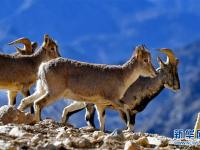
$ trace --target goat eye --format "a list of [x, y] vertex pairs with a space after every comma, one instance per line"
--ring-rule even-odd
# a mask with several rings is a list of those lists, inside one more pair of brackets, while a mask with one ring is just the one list
[[144, 62], [147, 63], [148, 61], [148, 59], [144, 59]]
[[51, 50], [54, 50], [54, 47], [52, 47]]

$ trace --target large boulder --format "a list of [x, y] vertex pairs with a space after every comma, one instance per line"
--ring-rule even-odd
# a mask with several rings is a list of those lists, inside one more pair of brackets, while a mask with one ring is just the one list
[[34, 121], [34, 117], [29, 113], [22, 112], [18, 110], [18, 109], [13, 106], [3, 105], [5, 106], [0, 107], [0, 122], [2, 122], [4, 124], [12, 123], [19, 124], [32, 124], [36, 121]]

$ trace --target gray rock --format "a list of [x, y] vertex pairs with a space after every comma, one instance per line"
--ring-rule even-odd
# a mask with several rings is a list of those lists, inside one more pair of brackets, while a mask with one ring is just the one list
[[30, 113], [26, 113], [25, 115], [25, 113], [20, 111], [16, 108], [13, 106], [12, 106], [5, 105], [1, 107], [0, 110], [0, 122], [2, 122], [4, 124], [12, 123], [19, 124], [30, 124], [34, 123], [34, 119], [32, 115]]
[[73, 141], [72, 145], [74, 146], [72, 147], [79, 148], [91, 148], [92, 146], [92, 145], [88, 139], [81, 137], [83, 138], [77, 138]]
[[16, 150], [16, 148], [9, 142], [3, 141], [5, 140], [0, 140], [0, 148], [3, 149], [1, 148], [8, 150]]
[[121, 136], [122, 134], [122, 130], [120, 129], [115, 129], [111, 134], [111, 136]]
[[86, 126], [79, 129], [83, 131], [91, 132], [95, 131], [95, 128], [91, 126]]
[[58, 148], [63, 147], [64, 146], [63, 142], [59, 141], [56, 141], [52, 144]]
[[124, 138], [122, 130], [118, 129], [115, 129], [111, 134], [107, 135], [104, 139], [106, 140], [110, 139], [123, 140]]
[[124, 150], [140, 150], [141, 149], [139, 145], [136, 143], [132, 141], [128, 141], [125, 143]]
[[158, 146], [163, 147], [167, 147], [169, 144], [169, 140], [165, 138], [166, 139], [162, 139], [161, 142], [162, 143]]
[[6, 125], [2, 126], [4, 125], [0, 126], [0, 131], [1, 135], [3, 132], [4, 134], [8, 133], [12, 130], [13, 126]]
[[67, 135], [66, 131], [61, 131], [57, 134], [56, 139], [61, 139], [67, 137]]
[[68, 138], [64, 140], [63, 143], [65, 146], [71, 147], [73, 143], [71, 139], [69, 138]]
[[10, 136], [21, 137], [22, 137], [27, 133], [20, 128], [20, 127], [14, 127], [9, 133]]
[[35, 144], [36, 143], [37, 143], [43, 139], [43, 135], [40, 133], [35, 135], [31, 138], [31, 142]]
[[36, 149], [39, 150], [58, 150], [58, 148], [54, 145], [49, 143], [45, 143], [47, 144], [37, 146]]
[[144, 147], [145, 147], [149, 148], [150, 146], [149, 142], [147, 137], [143, 137], [139, 138], [137, 141], [136, 139], [136, 143]]
[[93, 137], [97, 139], [98, 138], [104, 135], [104, 132], [100, 131], [94, 131], [92, 135]]

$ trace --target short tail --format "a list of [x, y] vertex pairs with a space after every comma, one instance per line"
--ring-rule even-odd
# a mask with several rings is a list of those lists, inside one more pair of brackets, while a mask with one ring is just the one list
[[46, 79], [45, 66], [46, 63], [42, 63], [39, 67], [38, 74], [38, 78], [36, 86], [36, 90], [46, 90], [47, 91], [48, 90], [47, 83]]

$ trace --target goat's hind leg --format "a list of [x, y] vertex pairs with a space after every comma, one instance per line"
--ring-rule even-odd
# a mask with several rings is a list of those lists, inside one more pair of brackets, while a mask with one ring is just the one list
[[119, 114], [121, 118], [126, 125], [127, 127], [127, 118], [126, 113], [121, 110], [119, 110]]
[[8, 105], [15, 105], [16, 103], [17, 91], [7, 91], [8, 99]]
[[85, 103], [83, 102], [76, 102], [76, 101], [72, 103], [68, 106], [63, 109], [62, 118], [61, 119], [61, 123], [63, 123], [64, 124], [68, 119], [71, 115], [84, 109], [85, 107]]
[[100, 130], [103, 131], [104, 131], [105, 125], [105, 110], [106, 106], [105, 105], [97, 104], [96, 103], [96, 108], [97, 112], [100, 125]]
[[90, 103], [86, 103], [86, 107], [85, 120], [87, 121], [87, 125], [89, 126], [93, 126], [91, 127], [95, 128], [94, 120], [95, 110], [94, 104]]
[[120, 114], [121, 117], [124, 117], [124, 119], [122, 120], [126, 121], [127, 129], [126, 128], [125, 132], [130, 132], [134, 131], [135, 120], [136, 114], [135, 112], [130, 112], [132, 111], [128, 109], [126, 112], [121, 111]]
[[135, 113], [131, 114], [130, 112], [130, 120], [127, 131], [134, 131], [134, 128], [136, 115]]
[[135, 121], [134, 123], [135, 119], [135, 118], [134, 114], [132, 117], [134, 117], [133, 121], [131, 118], [130, 120], [131, 111], [127, 105], [122, 101], [117, 101], [119, 100], [115, 101], [114, 101], [113, 105], [121, 111], [120, 114], [122, 118], [126, 123], [127, 125], [127, 130], [125, 131], [132, 131], [133, 129], [133, 124], [135, 124]]
[[56, 101], [60, 98], [60, 95], [54, 94], [55, 95], [51, 94], [49, 93], [51, 92], [46, 92], [45, 94], [40, 97], [36, 100], [34, 102], [35, 118], [35, 119], [37, 122], [41, 120], [41, 112], [42, 108], [51, 104]]

